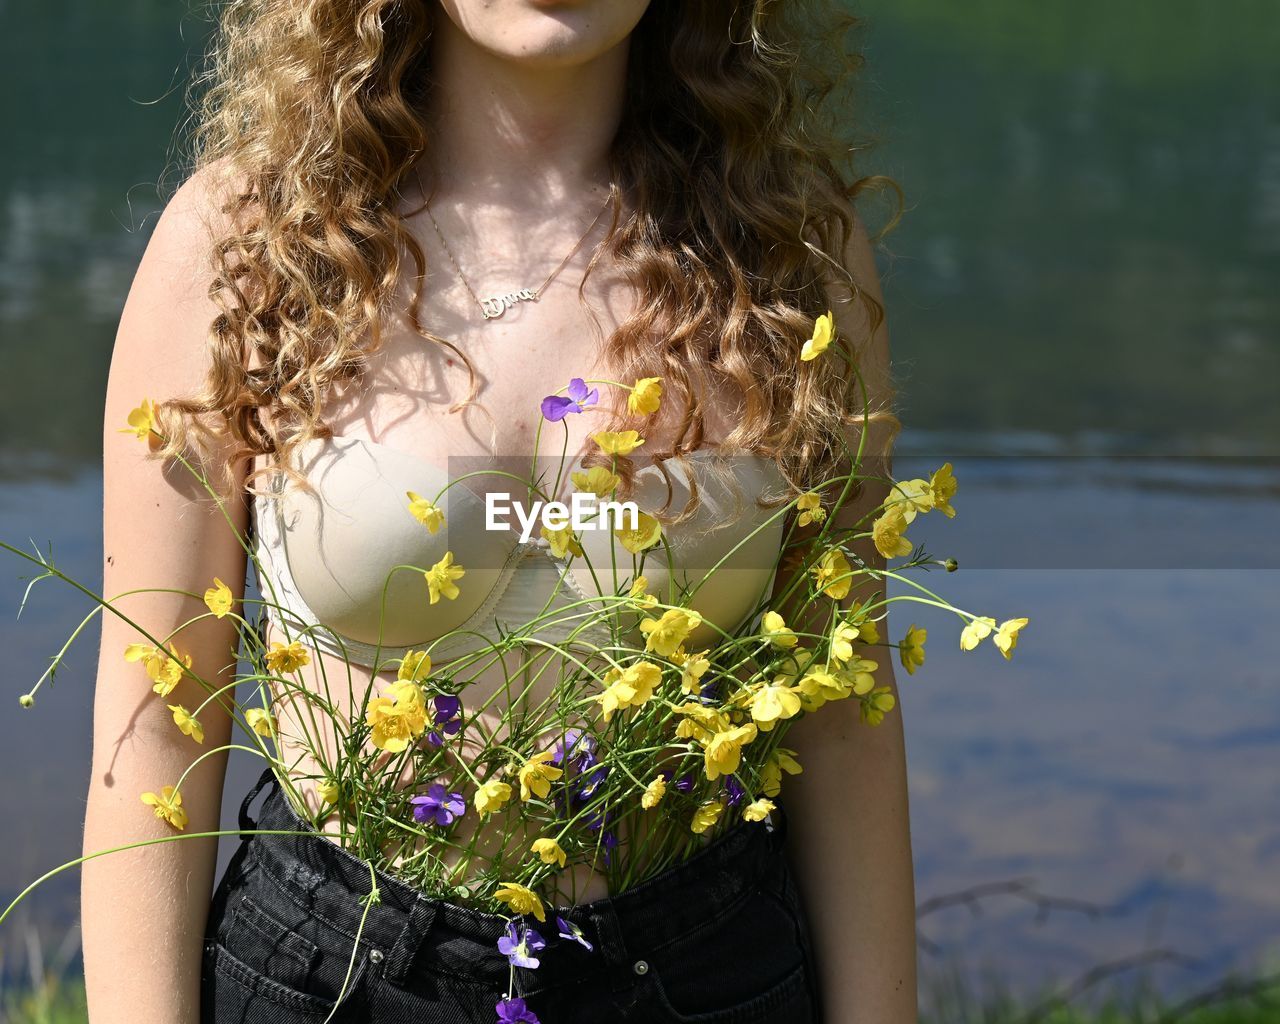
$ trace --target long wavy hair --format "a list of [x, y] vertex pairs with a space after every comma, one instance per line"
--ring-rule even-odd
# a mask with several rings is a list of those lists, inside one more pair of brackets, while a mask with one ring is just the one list
[[[639, 290], [636, 311], [605, 340], [605, 360], [624, 377], [661, 376], [675, 425], [671, 436], [646, 447], [659, 461], [705, 444], [704, 412], [693, 398], [728, 380], [742, 401], [724, 448], [772, 457], [797, 489], [821, 479], [845, 456], [841, 440], [865, 413], [892, 418], [890, 392], [861, 401], [855, 379], [859, 353], [884, 314], [844, 265], [843, 252], [855, 224], [853, 202], [866, 190], [897, 189], [889, 179], [852, 173], [862, 142], [852, 136], [851, 85], [863, 59], [848, 41], [859, 20], [828, 0], [653, 0], [631, 36], [625, 112], [610, 155], [613, 180], [635, 198], [633, 213], [614, 218], [595, 258], [610, 257]], [[428, 41], [437, 12], [428, 0], [232, 0], [224, 5], [205, 68], [193, 81], [192, 170], [219, 166], [234, 183], [225, 232], [214, 244], [212, 292], [221, 310], [209, 327], [211, 366], [201, 391], [158, 404], [168, 453], [215, 442], [230, 480], [236, 464], [261, 454], [285, 471], [296, 446], [329, 432], [321, 413], [330, 390], [360, 382], [382, 341], [381, 327], [407, 255], [421, 280], [427, 260], [392, 201], [432, 139], [421, 115], [430, 85]], [[799, 347], [829, 303], [832, 280], [867, 310], [857, 338], [842, 334], [831, 350], [845, 357], [798, 362]], [[415, 330], [437, 345], [451, 344], [421, 327], [418, 292], [407, 314]], [[612, 411], [614, 427], [627, 423], [625, 407]]]

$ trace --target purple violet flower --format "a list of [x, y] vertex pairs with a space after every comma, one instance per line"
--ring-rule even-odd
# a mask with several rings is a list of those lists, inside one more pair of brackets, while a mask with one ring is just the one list
[[428, 733], [427, 741], [435, 746], [442, 746], [446, 737], [454, 736], [460, 731], [461, 725], [460, 717], [462, 706], [460, 699], [453, 695], [441, 694], [432, 698], [432, 720], [433, 729]]
[[609, 831], [605, 831], [602, 836], [601, 842], [603, 853], [603, 858], [605, 866], [611, 866], [611, 853], [618, 845], [618, 840], [615, 834]]
[[502, 999], [494, 1008], [497, 1015], [497, 1024], [541, 1024], [538, 1017], [528, 1008], [524, 999], [517, 997]]
[[745, 789], [738, 781], [735, 776], [730, 775], [725, 777], [724, 787], [727, 794], [727, 802], [729, 806], [736, 807], [741, 801], [745, 793]]
[[600, 766], [584, 779], [581, 785], [576, 792], [577, 799], [585, 801], [593, 796], [605, 780], [608, 774], [608, 767]]
[[542, 414], [547, 421], [560, 422], [570, 413], [582, 413], [587, 406], [596, 404], [598, 400], [598, 390], [594, 388], [588, 390], [583, 378], [572, 378], [567, 389], [567, 397], [555, 395], [545, 397], [541, 404]]
[[574, 762], [572, 766], [582, 773], [597, 763], [596, 757], [597, 741], [593, 736], [581, 729], [571, 728], [566, 730], [562, 739], [556, 742], [552, 751], [552, 761], [556, 766], [566, 767], [566, 757]]
[[544, 949], [546, 944], [539, 933], [517, 921], [513, 920], [508, 922], [507, 933], [498, 940], [497, 945], [499, 952], [506, 956], [512, 966], [534, 969], [540, 966], [540, 961], [534, 954]]
[[443, 827], [451, 825], [454, 820], [465, 813], [466, 805], [463, 794], [456, 792], [449, 792], [442, 783], [437, 782], [430, 785], [425, 795], [418, 795], [411, 798], [410, 802], [413, 806], [413, 815], [416, 820], [423, 823], [432, 822]]
[[593, 945], [585, 937], [582, 928], [558, 915], [556, 919], [559, 937], [578, 943], [585, 948], [588, 952], [593, 951]]

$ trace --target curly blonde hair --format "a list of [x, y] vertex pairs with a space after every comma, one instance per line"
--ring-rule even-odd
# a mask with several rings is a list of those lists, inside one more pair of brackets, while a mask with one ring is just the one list
[[[606, 341], [605, 359], [625, 377], [661, 376], [665, 405], [676, 410], [674, 434], [650, 454], [659, 459], [686, 453], [705, 443], [705, 415], [692, 397], [725, 380], [743, 396], [740, 414], [723, 447], [773, 457], [795, 487], [820, 478], [841, 460], [850, 423], [868, 412], [887, 415], [887, 392], [865, 407], [854, 382], [859, 351], [884, 314], [842, 263], [856, 221], [852, 203], [863, 191], [898, 188], [889, 179], [841, 172], [862, 147], [844, 134], [850, 82], [863, 61], [845, 42], [859, 21], [828, 0], [653, 0], [631, 36], [625, 112], [609, 158], [614, 181], [635, 197], [633, 213], [613, 219], [600, 251], [627, 274], [640, 295], [635, 311]], [[215, 241], [212, 292], [221, 310], [210, 326], [211, 367], [202, 390], [158, 405], [168, 452], [216, 440], [233, 465], [262, 454], [286, 469], [295, 446], [329, 433], [320, 413], [331, 389], [363, 380], [407, 255], [424, 278], [426, 257], [391, 202], [432, 139], [420, 113], [429, 88], [428, 44], [434, 14], [424, 0], [231, 0], [225, 3], [194, 107], [193, 169], [220, 165], [235, 182], [226, 233]], [[843, 359], [796, 360], [801, 342], [831, 302], [826, 284], [834, 276], [866, 310], [866, 338], [837, 340]], [[453, 347], [421, 327], [418, 291], [408, 312], [413, 328], [433, 343]]]

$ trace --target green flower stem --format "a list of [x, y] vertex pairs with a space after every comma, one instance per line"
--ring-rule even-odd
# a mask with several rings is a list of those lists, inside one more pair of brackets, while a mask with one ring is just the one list
[[69, 869], [79, 866], [88, 861], [115, 853], [171, 842], [227, 836], [256, 835], [279, 835], [306, 836], [315, 834], [307, 831], [287, 830], [224, 830], [166, 836], [121, 845], [83, 855], [56, 867], [37, 878], [23, 889], [0, 914], [0, 925], [9, 915], [28, 895], [45, 882]]

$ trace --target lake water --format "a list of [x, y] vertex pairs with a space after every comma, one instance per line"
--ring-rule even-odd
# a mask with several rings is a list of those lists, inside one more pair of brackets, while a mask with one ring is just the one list
[[[903, 183], [911, 208], [882, 261], [907, 425], [898, 475], [922, 472], [951, 457], [961, 481], [956, 521], [922, 520], [912, 537], [964, 569], [932, 580], [964, 608], [1032, 619], [1012, 663], [988, 648], [962, 655], [952, 623], [930, 611], [895, 610], [894, 632], [915, 620], [931, 630], [926, 670], [902, 681], [911, 770], [914, 840], [921, 902], [981, 886], [1024, 881], [1031, 889], [981, 898], [981, 917], [958, 903], [921, 918], [926, 973], [958, 964], [977, 979], [988, 969], [1022, 990], [1068, 980], [1100, 961], [1166, 948], [1195, 959], [1148, 969], [1153, 984], [1186, 991], [1229, 970], [1249, 971], [1280, 956], [1280, 699], [1275, 640], [1280, 584], [1280, 299], [1280, 81], [1274, 73], [1280, 14], [1270, 3], [1240, 1], [1230, 18], [1192, 0], [1057, 8], [1000, 0], [964, 7], [927, 0], [868, 3], [866, 116], [881, 142], [868, 161]], [[100, 485], [94, 465], [103, 383], [115, 318], [157, 207], [154, 187], [179, 110], [170, 83], [205, 27], [170, 3], [0, 7], [0, 91], [5, 97], [7, 151], [0, 182], [0, 539], [50, 545], [59, 567], [90, 584], [98, 576]], [[40, 583], [18, 621], [24, 566], [0, 556], [0, 649], [6, 653], [0, 709], [0, 897], [77, 852], [88, 760], [95, 639], [85, 638], [31, 713], [15, 702], [88, 607], [54, 582]], [[69, 872], [29, 905], [53, 942], [74, 917], [76, 875]], [[232, 764], [228, 808], [255, 775], [254, 765]], [[1027, 892], [1065, 900], [1041, 919]]]

